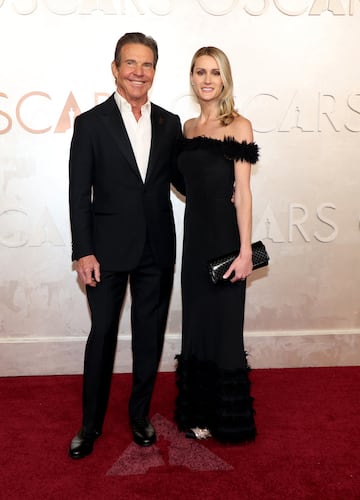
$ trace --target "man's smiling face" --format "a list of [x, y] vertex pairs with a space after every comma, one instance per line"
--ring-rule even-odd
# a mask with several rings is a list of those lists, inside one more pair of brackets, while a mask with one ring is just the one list
[[154, 59], [153, 51], [148, 47], [139, 43], [129, 43], [122, 47], [120, 55], [120, 61], [112, 62], [112, 71], [117, 83], [117, 91], [131, 104], [140, 106], [146, 103], [148, 99], [148, 92], [152, 85], [155, 74]]

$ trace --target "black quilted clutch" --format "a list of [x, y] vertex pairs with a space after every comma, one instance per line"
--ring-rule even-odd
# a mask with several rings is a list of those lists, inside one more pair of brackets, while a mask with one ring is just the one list
[[[226, 281], [227, 280], [223, 280], [223, 276], [235, 258], [239, 255], [239, 251], [235, 251], [231, 253], [214, 259], [209, 262], [209, 271], [211, 278], [212, 282], [215, 284]], [[252, 244], [252, 253], [253, 269], [257, 269], [268, 265], [269, 260], [269, 256], [264, 245], [262, 241], [258, 241]]]

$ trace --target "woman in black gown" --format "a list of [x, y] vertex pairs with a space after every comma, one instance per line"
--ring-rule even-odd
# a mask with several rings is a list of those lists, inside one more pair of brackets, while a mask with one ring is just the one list
[[[258, 159], [258, 146], [254, 143], [251, 123], [234, 109], [233, 88], [230, 64], [226, 55], [216, 47], [203, 47], [196, 52], [191, 63], [190, 79], [193, 90], [200, 105], [200, 115], [187, 121], [184, 126], [184, 137], [179, 155], [179, 169], [184, 178], [186, 189], [182, 275], [183, 329], [181, 354], [177, 357], [178, 363], [176, 372], [178, 392], [176, 402], [175, 419], [180, 430], [185, 431], [188, 438], [204, 439], [212, 436], [222, 442], [235, 443], [253, 440], [256, 434], [254, 419], [253, 400], [250, 393], [249, 370], [244, 349], [243, 332], [246, 280], [252, 270], [251, 234], [252, 220], [252, 196], [250, 186], [250, 167]], [[239, 254], [225, 275], [226, 282], [215, 286], [211, 281], [208, 270], [208, 260], [230, 252], [239, 248]]]

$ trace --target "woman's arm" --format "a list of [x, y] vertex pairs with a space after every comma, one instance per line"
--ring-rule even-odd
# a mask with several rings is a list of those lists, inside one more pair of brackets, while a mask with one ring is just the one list
[[[252, 225], [252, 194], [250, 184], [251, 166], [249, 162], [243, 161], [234, 161], [235, 185], [233, 199], [235, 207], [241, 243], [240, 254], [234, 261], [224, 276], [225, 280], [234, 272], [231, 282], [245, 279], [252, 273], [252, 252], [251, 247]], [[234, 126], [232, 126], [232, 134], [236, 140], [240, 142], [245, 141], [248, 143], [253, 143], [253, 133], [251, 123], [243, 117], [239, 117], [234, 120]]]

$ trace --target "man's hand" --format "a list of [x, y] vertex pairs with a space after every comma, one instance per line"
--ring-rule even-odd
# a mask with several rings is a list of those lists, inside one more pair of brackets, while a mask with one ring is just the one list
[[79, 259], [76, 264], [76, 270], [78, 274], [79, 279], [83, 284], [88, 285], [94, 287], [100, 282], [100, 265], [95, 256], [93, 255], [89, 255]]

